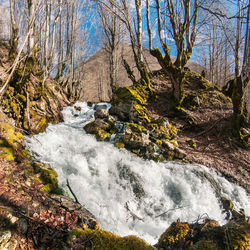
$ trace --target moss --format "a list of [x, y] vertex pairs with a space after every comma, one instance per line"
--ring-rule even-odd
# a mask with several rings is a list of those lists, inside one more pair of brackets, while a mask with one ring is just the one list
[[58, 176], [55, 170], [49, 167], [45, 164], [40, 164], [42, 165], [36, 164], [35, 168], [36, 168], [35, 170], [40, 173], [40, 178], [45, 185], [43, 186], [41, 190], [47, 193], [59, 194], [63, 194], [63, 190], [62, 189], [58, 187]]
[[141, 93], [137, 93], [139, 92], [137, 90], [132, 88], [133, 87], [124, 87], [122, 88], [118, 88], [118, 89], [115, 93], [115, 102], [120, 102], [135, 101], [140, 104], [144, 104], [146, 100], [145, 96]]
[[105, 130], [99, 129], [96, 135], [97, 140], [104, 141], [109, 139], [110, 137], [110, 133], [106, 132]]
[[171, 225], [160, 237], [158, 244], [157, 243], [158, 248], [169, 249], [171, 249], [178, 245], [178, 244], [180, 241], [185, 239], [185, 238], [188, 234], [190, 230], [189, 226], [187, 223], [175, 222], [171, 224]]
[[2, 135], [2, 139], [0, 139], [0, 156], [8, 160], [14, 161], [15, 159], [15, 149], [16, 149], [20, 148], [23, 137], [21, 133], [20, 132], [16, 132], [13, 126], [7, 123], [0, 123], [0, 132], [3, 136]]
[[124, 148], [125, 146], [126, 145], [122, 142], [117, 141], [116, 143], [115, 141], [115, 147], [120, 148]]
[[14, 153], [14, 149], [11, 147], [5, 147], [1, 145], [1, 139], [0, 142], [0, 156], [1, 158], [5, 158], [6, 160], [13, 161], [15, 160]]
[[156, 162], [162, 162], [166, 160], [164, 156], [161, 154], [152, 154], [151, 157], [151, 159], [155, 161]]
[[250, 249], [250, 229], [249, 231], [250, 226], [248, 222], [244, 222], [243, 224], [239, 225], [234, 224], [236, 225], [230, 224], [232, 225], [228, 226], [228, 236], [230, 241], [230, 245], [231, 249], [238, 250]]
[[138, 133], [146, 133], [147, 131], [147, 130], [144, 126], [134, 123], [126, 123], [127, 129], [129, 129], [133, 132]]
[[150, 140], [156, 144], [157, 145], [161, 146], [163, 142], [163, 141], [152, 136], [151, 135]]
[[58, 176], [55, 170], [51, 168], [41, 168], [41, 177], [44, 182], [47, 183], [54, 185], [57, 185], [58, 184], [58, 180], [57, 178]]
[[193, 149], [197, 149], [197, 144], [192, 140], [188, 140], [187, 142], [191, 148], [192, 147]]
[[77, 238], [80, 243], [79, 239], [82, 239], [82, 246], [85, 247], [90, 247], [93, 249], [97, 249], [97, 250], [101, 249], [124, 250], [142, 250], [157, 249], [152, 246], [148, 245], [145, 241], [135, 236], [131, 236], [121, 237], [117, 235], [107, 231], [99, 229], [100, 230], [80, 229], [73, 229], [69, 234], [68, 238], [68, 242], [70, 242], [76, 238]]
[[130, 115], [130, 119], [134, 121], [141, 121], [145, 123], [149, 123], [151, 122], [151, 118], [149, 113], [146, 107], [142, 105], [136, 104], [134, 104], [133, 108]]
[[193, 250], [219, 250], [219, 249], [216, 243], [211, 240], [204, 240], [204, 239], [199, 241], [190, 249]]
[[45, 131], [48, 125], [48, 121], [46, 117], [42, 117], [38, 115], [35, 115], [35, 117], [32, 117], [32, 121], [33, 129], [32, 129], [35, 134], [37, 134]]
[[171, 139], [175, 138], [177, 134], [178, 130], [172, 123], [169, 123], [168, 126], [169, 132]]

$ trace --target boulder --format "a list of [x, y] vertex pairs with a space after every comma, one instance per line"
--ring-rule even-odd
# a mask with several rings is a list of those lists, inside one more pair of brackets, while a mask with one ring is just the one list
[[94, 113], [95, 119], [101, 118], [99, 119], [109, 119], [109, 114], [107, 110], [105, 109], [98, 109], [95, 113], [95, 115]]
[[186, 155], [185, 151], [178, 148], [175, 148], [175, 158], [180, 159], [182, 159], [186, 157]]

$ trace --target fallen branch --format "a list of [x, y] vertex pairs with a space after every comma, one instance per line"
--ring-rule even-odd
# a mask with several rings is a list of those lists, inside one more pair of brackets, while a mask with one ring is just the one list
[[179, 207], [167, 210], [168, 211], [164, 212], [163, 213], [156, 216], [154, 217], [156, 218], [160, 217], [170, 212], [171, 211], [178, 210], [176, 209], [181, 209], [186, 207], [188, 206], [181, 206]]
[[143, 221], [144, 220], [131, 211], [128, 205], [128, 202], [125, 203], [125, 209], [126, 207], [127, 211], [129, 211], [133, 218]]
[[66, 184], [74, 198], [76, 203], [80, 204], [80, 203], [77, 198], [77, 197], [74, 193], [71, 187], [70, 186], [68, 179], [66, 179]]

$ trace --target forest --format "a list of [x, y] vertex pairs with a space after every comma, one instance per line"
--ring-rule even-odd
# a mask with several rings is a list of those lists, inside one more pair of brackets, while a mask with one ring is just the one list
[[249, 124], [250, 24], [249, 18], [250, 3], [246, 0], [26, 0], [0, 0], [0, 207], [0, 248], [9, 249], [244, 249], [250, 248], [249, 218], [249, 152], [250, 128]]

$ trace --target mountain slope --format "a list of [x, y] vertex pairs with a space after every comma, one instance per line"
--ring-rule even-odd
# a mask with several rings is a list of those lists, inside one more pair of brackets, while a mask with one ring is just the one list
[[[104, 48], [103, 48], [98, 51], [91, 57], [87, 61], [83, 63], [75, 70], [74, 74], [76, 80], [73, 84], [77, 90], [81, 101], [88, 101], [92, 102], [105, 101], [109, 101], [110, 99], [109, 94], [110, 90], [109, 83], [109, 68], [108, 55]], [[123, 43], [119, 50], [119, 57], [118, 76], [117, 83], [118, 87], [129, 86], [132, 84], [131, 80], [129, 79], [125, 70], [122, 64], [122, 55], [128, 63], [134, 72], [136, 79], [140, 78], [138, 70], [136, 68], [132, 50], [131, 45], [125, 44]], [[147, 66], [150, 72], [161, 69], [160, 65], [158, 64], [157, 59], [150, 54], [149, 50], [144, 48], [143, 53], [144, 59]], [[188, 61], [187, 66], [193, 71], [199, 73], [205, 68], [200, 65], [192, 61]], [[66, 77], [62, 80], [65, 82], [69, 80], [69, 77]]]

